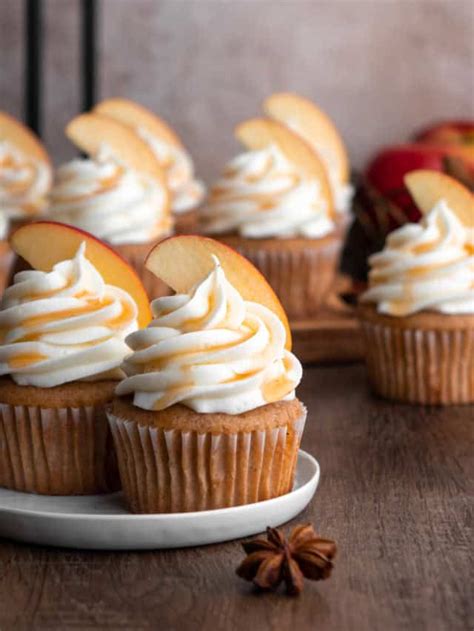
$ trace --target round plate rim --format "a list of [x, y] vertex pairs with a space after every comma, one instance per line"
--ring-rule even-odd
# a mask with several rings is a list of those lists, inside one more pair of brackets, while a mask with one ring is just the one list
[[[61, 513], [39, 509], [7, 508], [0, 504], [0, 517], [2, 514], [52, 518], [66, 521], [71, 520], [92, 520], [119, 521], [125, 519], [132, 519], [136, 521], [174, 519], [178, 518], [189, 519], [204, 518], [208, 516], [217, 516], [237, 510], [239, 511], [250, 510], [256, 506], [269, 506], [279, 502], [290, 495], [296, 495], [303, 494], [308, 486], [316, 482], [316, 489], [319, 483], [320, 475], [320, 466], [315, 457], [300, 448], [297, 455], [310, 462], [314, 466], [314, 471], [310, 478], [301, 486], [283, 495], [258, 502], [230, 507], [200, 511], [169, 513], [150, 513], [138, 514], [129, 512], [117, 514], [97, 513]], [[100, 495], [90, 496], [100, 498]], [[61, 496], [56, 496], [60, 500]]]

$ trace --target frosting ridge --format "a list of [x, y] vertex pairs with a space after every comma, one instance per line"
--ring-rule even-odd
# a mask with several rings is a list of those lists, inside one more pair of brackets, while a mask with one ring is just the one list
[[378, 312], [396, 316], [405, 316], [425, 309], [447, 314], [461, 314], [474, 313], [474, 232], [462, 224], [445, 202], [441, 200], [433, 208], [418, 224], [406, 224], [389, 235], [384, 249], [370, 258], [369, 288], [361, 297], [362, 302], [376, 303]]
[[301, 378], [302, 368], [295, 356], [284, 348], [286, 337], [284, 326], [274, 313], [262, 305], [244, 300], [226, 278], [223, 270], [216, 258], [214, 270], [188, 294], [181, 294], [157, 299], [152, 302], [153, 320], [146, 329], [132, 333], [126, 340], [134, 352], [125, 360], [123, 367], [128, 377], [117, 386], [117, 395], [132, 395], [135, 406], [149, 410], [161, 410], [177, 403], [184, 404], [197, 412], [238, 414], [278, 400], [294, 397], [294, 391]]
[[169, 234], [171, 229], [171, 221], [167, 207], [167, 196], [158, 183], [144, 173], [139, 173], [126, 167], [111, 156], [104, 146], [94, 158], [73, 160], [58, 169], [55, 184], [50, 196], [51, 202], [49, 214], [54, 220], [73, 225], [89, 232], [101, 239], [117, 245], [127, 243], [145, 243]]
[[100, 274], [85, 256], [85, 243], [82, 243], [74, 258], [56, 264], [51, 272], [32, 270], [16, 273], [14, 282], [5, 292], [1, 303], [0, 320], [0, 375], [10, 375], [17, 384], [41, 387], [50, 387], [78, 380], [119, 379], [123, 374], [119, 366], [129, 351], [124, 338], [137, 328], [137, 306], [128, 293], [118, 287], [106, 285]]

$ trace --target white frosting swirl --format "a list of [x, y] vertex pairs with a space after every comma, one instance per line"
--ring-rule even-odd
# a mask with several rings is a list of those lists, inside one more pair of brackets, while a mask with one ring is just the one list
[[146, 141], [159, 161], [161, 166], [165, 169], [168, 185], [172, 194], [172, 211], [177, 214], [185, 213], [199, 206], [205, 195], [206, 190], [204, 184], [199, 180], [194, 177], [194, 168], [192, 160], [190, 156], [183, 147], [167, 143], [151, 134], [146, 130], [140, 127], [137, 131], [141, 138]]
[[199, 413], [217, 413], [238, 414], [278, 400], [291, 399], [302, 375], [301, 365], [295, 356], [284, 348], [286, 336], [285, 328], [277, 316], [265, 306], [244, 300], [227, 280], [223, 271], [215, 258], [215, 269], [187, 295], [177, 295], [153, 300], [152, 307], [155, 318], [147, 328], [130, 335], [126, 340], [134, 352], [123, 364], [128, 377], [117, 386], [117, 395], [134, 394], [133, 402], [138, 407], [149, 410], [161, 410], [180, 402]]
[[39, 214], [45, 208], [47, 201], [46, 197], [51, 185], [51, 172], [48, 164], [26, 155], [7, 141], [0, 141], [0, 209], [10, 218], [26, 218]]
[[137, 306], [128, 293], [114, 286], [106, 285], [101, 275], [85, 257], [85, 245], [83, 242], [74, 259], [57, 263], [51, 272], [31, 270], [17, 273], [14, 278], [14, 284], [5, 291], [1, 304], [0, 319], [1, 344], [0, 349], [0, 375], [10, 375], [17, 384], [41, 387], [50, 387], [78, 380], [120, 379], [123, 375], [120, 366], [129, 350], [124, 340], [127, 335], [137, 329]]
[[321, 237], [333, 231], [335, 226], [330, 216], [326, 201], [321, 197], [319, 181], [303, 176], [275, 145], [270, 145], [266, 149], [247, 152], [237, 157], [229, 164], [222, 177], [211, 190], [208, 206], [202, 212], [203, 222], [207, 232], [219, 234], [236, 231], [242, 236], [253, 238], [282, 237]]
[[362, 302], [376, 303], [379, 312], [395, 316], [404, 316], [424, 310], [429, 310], [447, 314], [474, 314], [474, 232], [465, 227], [442, 199], [418, 224], [408, 224], [396, 230], [389, 235], [383, 251], [370, 257], [369, 289], [361, 297]]
[[118, 245], [126, 243], [146, 243], [170, 233], [171, 221], [167, 208], [166, 193], [155, 180], [143, 173], [139, 173], [128, 168], [111, 156], [107, 148], [102, 148], [95, 158], [73, 160], [58, 169], [55, 184], [50, 196], [51, 202], [49, 213], [52, 219], [81, 228], [108, 242]]

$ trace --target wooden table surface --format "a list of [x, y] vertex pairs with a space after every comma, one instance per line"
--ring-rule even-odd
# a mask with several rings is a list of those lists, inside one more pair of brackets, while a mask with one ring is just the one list
[[279, 594], [256, 594], [250, 585], [236, 577], [233, 571], [244, 555], [238, 542], [185, 550], [132, 553], [108, 553], [51, 549], [0, 541], [0, 630], [45, 629], [85, 629], [234, 630], [350, 631], [369, 630], [451, 631], [474, 628], [473, 602], [469, 487], [472, 482], [473, 407], [434, 409], [394, 405], [370, 397], [362, 365], [308, 368], [298, 394], [310, 411], [302, 446], [317, 457], [322, 467], [321, 485], [309, 508], [296, 521], [311, 521], [323, 535], [336, 539], [340, 548], [331, 580], [307, 584], [304, 592], [298, 599]]

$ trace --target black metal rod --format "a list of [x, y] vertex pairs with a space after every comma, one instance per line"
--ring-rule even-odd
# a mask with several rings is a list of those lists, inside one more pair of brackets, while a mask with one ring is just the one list
[[87, 111], [93, 107], [96, 101], [97, 91], [97, 55], [98, 51], [97, 38], [97, 34], [98, 8], [96, 0], [81, 0], [81, 17], [82, 21], [81, 38], [81, 62], [82, 104], [83, 110]]
[[25, 0], [25, 55], [24, 96], [24, 114], [26, 122], [30, 128], [34, 130], [38, 135], [41, 135], [42, 111], [42, 95], [41, 91], [42, 85], [43, 24], [43, 11], [42, 0]]

